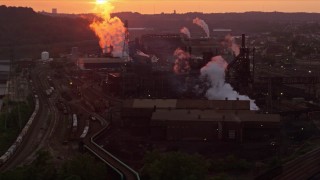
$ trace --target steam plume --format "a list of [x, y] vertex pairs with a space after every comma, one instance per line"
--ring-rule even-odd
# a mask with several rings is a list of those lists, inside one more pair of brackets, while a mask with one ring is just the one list
[[227, 98], [230, 100], [235, 100], [239, 97], [239, 100], [249, 100], [250, 102], [250, 109], [253, 110], [257, 110], [259, 109], [255, 103], [254, 104], [254, 100], [252, 100], [247, 96], [243, 95], [239, 95], [239, 93], [234, 90], [233, 89], [231, 85], [225, 82], [225, 70], [228, 64], [227, 63], [221, 56], [215, 56], [217, 57], [213, 57], [211, 61], [205, 66], [201, 68], [201, 77], [209, 82], [209, 88], [206, 93], [206, 97], [211, 100], [225, 100], [223, 99]]
[[235, 41], [234, 37], [229, 34], [229, 36], [228, 34], [225, 38], [226, 43], [227, 41], [228, 46], [233, 52], [237, 57], [240, 53], [240, 49], [239, 45], [236, 44]]
[[183, 49], [177, 48], [174, 53], [174, 57], [176, 58], [174, 67], [173, 69], [175, 73], [179, 75], [180, 74], [185, 74], [189, 73], [190, 69], [189, 61], [190, 57], [190, 55], [189, 53], [182, 50]]
[[94, 19], [94, 20], [90, 25], [90, 27], [100, 39], [99, 44], [103, 51], [105, 51], [107, 47], [113, 47], [112, 55], [116, 57], [122, 57], [123, 55], [123, 50], [125, 41], [125, 37], [126, 29], [123, 23], [120, 18], [116, 17], [111, 17], [110, 14], [114, 8], [110, 2], [107, 1], [103, 4], [101, 4], [97, 6], [95, 10], [96, 10], [98, 18]]
[[139, 50], [136, 51], [137, 55], [142, 56], [149, 58], [150, 58], [150, 55], [146, 54], [143, 52]]
[[180, 30], [181, 33], [186, 35], [189, 39], [191, 38], [191, 34], [188, 28], [184, 27]]
[[198, 18], [193, 19], [193, 23], [196, 24], [202, 28], [205, 32], [208, 38], [210, 37], [210, 33], [208, 25], [205, 23], [205, 21], [197, 17]]

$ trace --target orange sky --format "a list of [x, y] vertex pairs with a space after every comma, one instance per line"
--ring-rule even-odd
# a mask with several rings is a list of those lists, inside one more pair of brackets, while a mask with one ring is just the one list
[[[115, 7], [115, 12], [126, 11], [131, 11], [150, 14], [163, 12], [170, 13], [176, 9], [177, 13], [190, 12], [203, 12], [207, 13], [212, 12], [233, 12], [256, 11], [271, 11], [294, 12], [320, 12], [320, 0], [112, 0]], [[0, 0], [0, 5], [32, 7], [37, 11], [41, 11], [43, 10], [51, 12], [51, 8], [58, 8], [58, 12], [69, 13], [85, 13], [92, 12], [95, 5], [95, 0]]]

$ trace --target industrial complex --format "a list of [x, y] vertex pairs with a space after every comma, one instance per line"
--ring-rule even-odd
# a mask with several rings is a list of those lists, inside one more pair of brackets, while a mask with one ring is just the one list
[[[24, 59], [18, 60], [13, 57], [9, 60], [0, 61], [0, 106], [3, 112], [12, 110], [11, 105], [17, 105], [20, 120], [20, 101], [30, 105], [30, 117], [25, 123], [19, 122], [20, 130], [17, 138], [0, 157], [0, 171], [8, 170], [19, 165], [25, 165], [35, 160], [37, 150], [46, 149], [52, 154], [54, 162], [59, 165], [76, 153], [88, 153], [107, 165], [111, 177], [115, 179], [139, 180], [145, 167], [145, 156], [150, 152], [168, 153], [173, 151], [200, 155], [212, 164], [220, 163], [231, 155], [245, 159], [251, 165], [244, 174], [241, 168], [231, 167], [233, 178], [239, 174], [246, 179], [288, 179], [306, 177], [304, 172], [291, 174], [288, 169], [298, 167], [291, 161], [306, 146], [314, 148], [306, 158], [311, 158], [313, 165], [320, 159], [318, 145], [311, 144], [319, 140], [319, 82], [318, 64], [312, 66], [304, 59], [292, 65], [286, 57], [291, 47], [287, 47], [287, 54], [274, 53], [282, 60], [270, 63], [262, 59], [270, 56], [272, 48], [260, 39], [271, 39], [264, 34], [248, 33], [232, 35], [234, 29], [208, 27], [203, 20], [196, 18], [192, 21], [205, 31], [193, 37], [185, 26], [180, 33], [165, 31], [157, 33], [147, 31], [134, 38], [130, 37], [129, 22], [114, 18], [112, 23], [93, 22], [89, 25], [99, 39], [100, 48], [94, 52], [74, 47], [67, 53], [50, 59], [48, 50], [39, 54], [39, 59]], [[319, 166], [314, 166], [308, 173], [308, 178], [320, 171]], [[113, 34], [102, 32], [110, 26], [117, 30]], [[311, 166], [308, 162], [300, 161], [302, 167], [307, 168]], [[209, 176], [219, 174], [212, 170]]]

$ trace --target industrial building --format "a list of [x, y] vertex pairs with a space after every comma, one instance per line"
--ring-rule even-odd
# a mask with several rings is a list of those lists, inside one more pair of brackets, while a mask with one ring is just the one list
[[240, 142], [256, 140], [258, 141], [263, 140], [268, 140], [276, 138], [280, 130], [280, 115], [256, 114], [251, 111], [223, 110], [192, 110], [176, 109], [174, 110], [162, 109], [160, 110], [156, 110], [152, 115], [150, 126], [151, 130], [151, 135], [153, 138], [165, 140], [193, 140], [202, 141], [200, 140], [209, 141], [219, 140], [226, 141], [235, 141]]
[[[204, 53], [211, 53], [218, 54], [218, 51], [220, 51], [220, 42], [213, 38], [182, 38], [182, 42], [184, 45], [185, 50], [189, 52], [190, 54], [198, 57], [202, 57]], [[211, 60], [211, 57], [210, 58]]]
[[100, 69], [121, 69], [121, 68], [125, 63], [126, 62], [124, 58], [106, 57], [98, 57], [94, 58], [79, 58], [77, 61], [77, 65], [81, 70]]
[[152, 97], [165, 97], [169, 98], [169, 97], [174, 95], [174, 92], [171, 87], [170, 82], [170, 78], [172, 78], [172, 74], [156, 71], [158, 72], [151, 72], [147, 73], [145, 69], [139, 72], [141, 73], [128, 72], [108, 73], [106, 82], [104, 87], [106, 91], [112, 94], [122, 97], [145, 97], [143, 98]]
[[202, 141], [230, 141], [241, 142], [269, 140], [273, 140], [278, 138], [280, 129], [280, 116], [271, 114], [259, 114], [254, 111], [250, 111], [250, 102], [237, 100], [203, 100], [169, 99], [133, 99], [131, 100], [125, 100], [122, 107], [122, 117], [121, 125], [130, 127], [135, 131], [148, 136], [155, 140], [183, 141], [187, 140]]
[[10, 64], [10, 60], [0, 60], [0, 109], [2, 108], [3, 102], [3, 98], [9, 94], [9, 87], [10, 81], [9, 83], [10, 73], [11, 66]]

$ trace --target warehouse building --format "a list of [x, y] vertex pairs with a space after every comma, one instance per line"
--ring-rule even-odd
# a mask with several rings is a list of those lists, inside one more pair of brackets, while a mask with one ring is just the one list
[[77, 66], [82, 70], [102, 69], [107, 69], [112, 70], [121, 69], [121, 68], [126, 62], [124, 58], [105, 57], [100, 57], [98, 58], [79, 58], [77, 61]]
[[278, 138], [280, 130], [280, 115], [260, 114], [250, 110], [250, 101], [230, 100], [209, 100], [175, 99], [133, 99], [124, 101], [122, 108], [122, 118], [121, 125], [128, 127], [133, 131], [146, 135], [155, 140], [182, 141], [230, 141], [239, 142], [273, 140]]
[[159, 140], [182, 141], [186, 140], [205, 141], [214, 141], [218, 140], [225, 141], [232, 141], [239, 142], [268, 140], [277, 138], [279, 131], [280, 115], [256, 114], [251, 111], [214, 110], [186, 110], [182, 109], [168, 110], [163, 109], [155, 111], [152, 115], [150, 126], [151, 130], [151, 137]]

